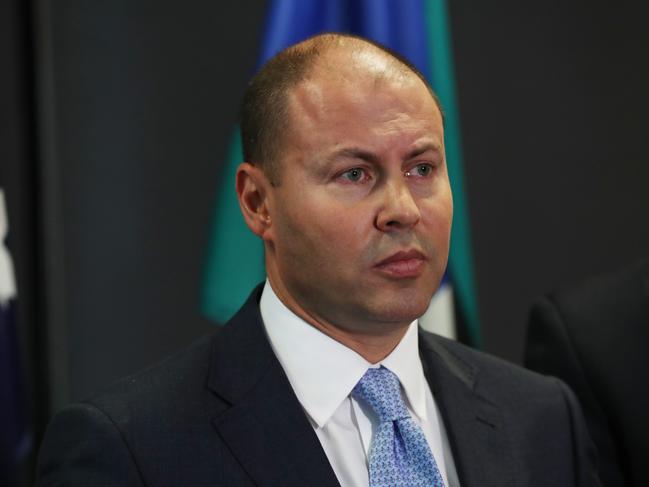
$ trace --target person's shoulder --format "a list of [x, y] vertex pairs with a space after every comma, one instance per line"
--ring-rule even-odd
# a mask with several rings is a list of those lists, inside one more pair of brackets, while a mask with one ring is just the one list
[[487, 390], [491, 395], [500, 393], [510, 396], [517, 395], [530, 398], [538, 395], [542, 395], [552, 390], [556, 393], [558, 388], [563, 390], [563, 386], [557, 378], [545, 376], [536, 372], [526, 369], [519, 365], [496, 356], [476, 349], [455, 341], [427, 332], [422, 332], [420, 336], [425, 345], [447, 363], [454, 363], [457, 368], [461, 368], [464, 374], [475, 382], [475, 387], [482, 390]]
[[80, 405], [98, 410], [109, 417], [128, 418], [134, 423], [151, 424], [154, 417], [160, 419], [170, 417], [190, 421], [208, 409], [214, 413], [223, 410], [227, 404], [209, 388], [210, 380], [214, 374], [227, 377], [236, 372], [237, 360], [252, 355], [251, 362], [258, 358], [249, 350], [263, 341], [263, 333], [259, 329], [260, 319], [258, 305], [261, 286], [257, 286], [247, 301], [229, 321], [221, 326], [215, 326], [214, 330], [172, 355], [140, 371], [121, 379], [68, 407], [74, 410]]
[[[205, 431], [207, 404], [215, 412], [224, 406], [206, 387], [212, 346], [222, 332], [216, 331], [166, 359], [139, 372], [119, 380], [93, 395], [68, 405], [55, 414], [47, 429], [39, 453], [37, 485], [81, 485], [72, 480], [84, 478], [83, 485], [95, 485], [95, 479], [104, 474], [119, 480], [120, 485], [141, 485], [140, 471], [142, 459], [164, 457], [164, 444], [171, 439], [182, 440], [191, 435], [200, 439], [200, 432]], [[87, 471], [89, 464], [95, 465], [95, 470]]]
[[426, 347], [440, 355], [449, 354], [469, 368], [482, 370], [486, 369], [498, 372], [505, 372], [524, 377], [535, 376], [539, 376], [539, 374], [534, 373], [512, 362], [448, 338], [422, 330], [420, 333], [420, 337]]
[[[503, 359], [472, 348], [452, 340], [422, 332], [421, 339], [429, 354], [436, 356], [430, 361], [445, 370], [446, 385], [450, 379], [457, 384], [456, 378], [463, 382], [472, 397], [483, 404], [489, 404], [507, 419], [511, 433], [516, 435], [516, 441], [522, 445], [527, 444], [527, 437], [545, 438], [550, 431], [560, 434], [569, 434], [578, 430], [575, 434], [579, 436], [581, 441], [583, 421], [581, 410], [573, 392], [563, 381], [555, 377], [543, 375]], [[544, 426], [543, 432], [537, 428], [541, 422]]]
[[649, 319], [649, 299], [647, 299], [649, 286], [649, 258], [617, 271], [593, 276], [574, 283], [561, 286], [552, 292], [536, 298], [531, 307], [527, 336], [528, 348], [531, 344], [542, 343], [550, 336], [561, 339], [572, 347], [576, 347], [583, 353], [591, 349], [593, 354], [600, 353], [612, 340], [629, 339], [627, 343], [640, 342], [647, 337], [647, 329], [644, 325]]
[[649, 285], [649, 259], [644, 259], [616, 271], [591, 276], [575, 283], [563, 285], [547, 295], [538, 299], [534, 305], [538, 306], [540, 301], [550, 302], [564, 314], [568, 315], [583, 316], [597, 322], [603, 314], [607, 316], [639, 309], [639, 303], [646, 303], [646, 290]]
[[167, 402], [193, 395], [204, 388], [209, 369], [210, 358], [214, 344], [218, 339], [221, 332], [220, 328], [213, 332], [200, 338], [188, 346], [168, 357], [135, 373], [120, 379], [81, 401], [87, 403], [106, 408], [114, 407], [132, 402], [137, 403], [141, 407], [150, 403]]

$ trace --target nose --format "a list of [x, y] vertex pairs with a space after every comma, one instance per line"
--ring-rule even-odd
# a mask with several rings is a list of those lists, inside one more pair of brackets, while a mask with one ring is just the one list
[[383, 232], [390, 232], [414, 227], [419, 221], [421, 217], [420, 210], [406, 182], [402, 179], [399, 181], [393, 181], [387, 182], [383, 192], [383, 201], [376, 218], [376, 227]]

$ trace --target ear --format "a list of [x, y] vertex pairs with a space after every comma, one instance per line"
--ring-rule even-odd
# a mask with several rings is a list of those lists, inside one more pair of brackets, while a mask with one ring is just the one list
[[270, 182], [264, 173], [261, 169], [247, 162], [244, 162], [239, 165], [236, 175], [236, 190], [240, 207], [245, 221], [250, 230], [263, 239], [266, 232], [270, 224], [270, 215], [268, 209], [268, 202]]

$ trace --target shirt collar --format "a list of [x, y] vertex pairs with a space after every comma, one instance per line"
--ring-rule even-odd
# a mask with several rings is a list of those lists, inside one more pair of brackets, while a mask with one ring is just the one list
[[409, 403], [414, 413], [422, 420], [426, 420], [425, 393], [426, 383], [418, 352], [418, 342], [417, 321], [413, 322], [400, 342], [390, 355], [378, 364], [371, 364], [360, 355], [307, 323], [286, 307], [274, 292], [267, 280], [260, 301], [260, 310], [265, 329], [274, 352], [281, 364], [298, 399], [311, 418], [320, 428], [324, 426], [342, 402], [349, 394], [368, 368], [383, 365], [397, 375], [402, 385]]
[[419, 419], [423, 421], [427, 421], [426, 395], [425, 393], [428, 386], [424, 374], [419, 354], [418, 339], [418, 321], [414, 320], [409, 326], [404, 336], [398, 345], [380, 364], [394, 373], [398, 378], [405, 392], [406, 397], [412, 410]]

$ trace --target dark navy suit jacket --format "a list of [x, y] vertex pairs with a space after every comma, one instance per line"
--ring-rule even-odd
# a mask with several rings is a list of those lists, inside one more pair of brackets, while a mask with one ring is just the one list
[[[266, 338], [258, 308], [260, 286], [228, 324], [188, 349], [154, 367], [123, 380], [89, 400], [68, 407], [56, 415], [47, 432], [40, 452], [37, 486], [162, 486], [214, 487], [221, 486], [335, 486], [339, 485], [321, 445]], [[598, 484], [593, 451], [578, 404], [569, 389], [560, 381], [542, 376], [423, 331], [420, 335], [420, 354], [425, 372], [445, 423], [462, 487], [553, 486], [593, 486]]]

